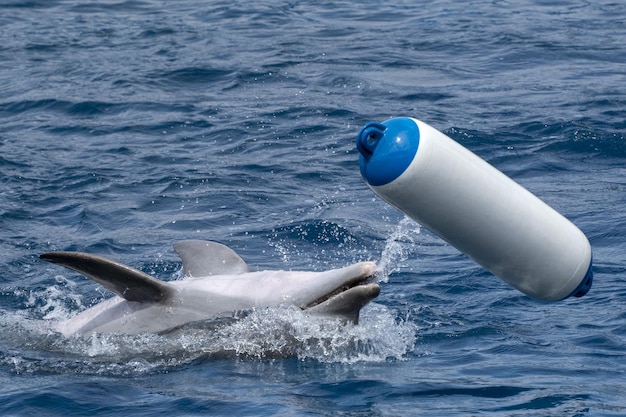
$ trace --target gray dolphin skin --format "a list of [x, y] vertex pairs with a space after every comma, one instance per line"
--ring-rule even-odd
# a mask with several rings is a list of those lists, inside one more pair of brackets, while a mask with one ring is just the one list
[[189, 323], [213, 319], [233, 317], [238, 313], [258, 308], [294, 305], [311, 314], [319, 316], [338, 317], [357, 324], [361, 308], [380, 294], [379, 284], [371, 281], [377, 266], [372, 262], [361, 262], [342, 268], [319, 272], [293, 271], [266, 271], [250, 272], [245, 262], [231, 249], [217, 242], [188, 240], [175, 243], [174, 248], [182, 259], [185, 279], [166, 282], [158, 280], [138, 270], [105, 258], [81, 252], [51, 252], [40, 255], [41, 259], [63, 266], [83, 274], [115, 293], [115, 297], [106, 300], [59, 324], [58, 331], [67, 336], [77, 334], [88, 336], [94, 333], [128, 334], [149, 333], [163, 333]]

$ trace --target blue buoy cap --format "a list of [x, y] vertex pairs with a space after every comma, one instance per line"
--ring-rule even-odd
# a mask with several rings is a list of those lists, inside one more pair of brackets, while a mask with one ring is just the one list
[[370, 185], [379, 186], [387, 184], [395, 180], [408, 168], [414, 157], [419, 146], [420, 133], [416, 122], [409, 118], [394, 118], [381, 123], [373, 122], [367, 123], [360, 131], [357, 136], [356, 143], [357, 148], [360, 153], [359, 162], [361, 174]]

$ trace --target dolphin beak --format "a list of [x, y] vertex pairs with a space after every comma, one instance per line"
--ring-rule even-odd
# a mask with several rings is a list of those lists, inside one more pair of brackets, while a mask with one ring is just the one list
[[304, 309], [311, 314], [325, 316], [338, 316], [354, 324], [358, 324], [360, 311], [363, 307], [380, 294], [380, 287], [378, 283], [369, 283], [362, 281], [351, 287], [343, 287], [324, 298], [308, 305]]
[[365, 269], [362, 275], [346, 283], [332, 292], [304, 306], [303, 309], [312, 314], [322, 316], [337, 316], [349, 322], [356, 324], [359, 322], [359, 314], [364, 306], [375, 298], [380, 294], [380, 284], [371, 281], [375, 274], [375, 265], [371, 264]]

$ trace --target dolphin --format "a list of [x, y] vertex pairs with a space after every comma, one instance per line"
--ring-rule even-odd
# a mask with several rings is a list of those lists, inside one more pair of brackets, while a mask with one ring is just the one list
[[236, 318], [238, 314], [258, 308], [294, 305], [313, 315], [338, 317], [348, 322], [358, 323], [360, 309], [379, 295], [380, 286], [371, 280], [376, 270], [375, 262], [361, 262], [342, 268], [320, 272], [275, 270], [251, 272], [243, 259], [227, 246], [212, 241], [187, 240], [174, 243], [174, 249], [183, 261], [184, 279], [165, 282], [123, 264], [89, 253], [60, 251], [41, 254], [40, 258], [81, 273], [115, 293], [115, 297], [106, 300], [60, 323], [57, 330], [65, 336], [82, 335], [86, 337], [95, 333], [126, 334], [153, 333], [163, 334], [190, 323], [223, 318]]

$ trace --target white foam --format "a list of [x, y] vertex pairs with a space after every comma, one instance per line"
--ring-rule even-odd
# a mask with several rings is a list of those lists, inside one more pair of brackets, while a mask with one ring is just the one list
[[259, 309], [246, 317], [220, 330], [217, 335], [223, 348], [236, 354], [261, 358], [295, 356], [301, 359], [313, 359], [323, 362], [353, 363], [359, 361], [377, 362], [392, 359], [400, 360], [412, 349], [417, 330], [413, 324], [396, 320], [394, 314], [386, 307], [376, 304], [370, 304], [363, 311], [359, 325], [345, 324], [341, 320], [312, 317], [298, 308]]
[[[413, 348], [417, 330], [415, 324], [397, 319], [395, 312], [382, 305], [370, 304], [363, 310], [360, 325], [345, 324], [339, 320], [313, 317], [294, 307], [271, 308], [255, 310], [240, 319], [181, 329], [166, 335], [145, 334], [139, 335], [115, 335], [97, 334], [85, 338], [78, 336], [66, 338], [50, 329], [54, 320], [28, 318], [23, 314], [0, 313], [0, 329], [5, 333], [11, 329], [10, 341], [5, 340], [0, 362], [18, 373], [43, 371], [64, 373], [69, 371], [92, 374], [130, 375], [167, 370], [188, 364], [200, 358], [242, 358], [265, 359], [296, 357], [302, 360], [311, 359], [327, 363], [379, 362], [390, 360], [402, 360]], [[24, 350], [23, 346], [29, 346], [30, 352]]]

